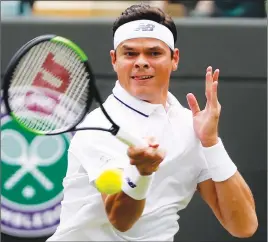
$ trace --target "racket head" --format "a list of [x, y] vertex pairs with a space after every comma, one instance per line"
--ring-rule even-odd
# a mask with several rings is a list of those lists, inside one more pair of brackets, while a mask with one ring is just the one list
[[3, 80], [3, 101], [6, 107], [7, 113], [22, 127], [33, 133], [40, 135], [52, 135], [72, 131], [84, 118], [88, 112], [92, 104], [95, 91], [95, 77], [90, 66], [86, 55], [81, 48], [77, 46], [74, 42], [60, 36], [54, 35], [42, 35], [33, 39], [21, 47], [12, 58], [6, 70]]

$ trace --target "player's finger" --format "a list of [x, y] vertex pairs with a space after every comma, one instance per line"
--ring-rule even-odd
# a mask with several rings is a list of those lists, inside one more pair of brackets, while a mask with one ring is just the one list
[[143, 148], [131, 146], [131, 148], [130, 146], [127, 150], [127, 154], [130, 159], [139, 159], [143, 157], [144, 156], [145, 148]]
[[158, 150], [154, 148], [150, 147], [144, 151], [142, 155], [134, 156], [133, 155], [130, 162], [132, 165], [147, 164], [152, 164], [156, 162], [160, 162], [164, 159], [165, 155], [165, 152], [162, 150]]
[[149, 144], [149, 147], [156, 149], [159, 147], [159, 144]]
[[213, 74], [213, 82], [218, 81], [219, 77], [219, 69], [216, 69]]
[[206, 72], [212, 72], [213, 71], [212, 66], [208, 66], [206, 70]]
[[159, 146], [158, 142], [157, 142], [155, 137], [149, 136], [151, 137], [145, 137], [145, 139], [147, 142], [149, 146], [150, 147], [154, 148], [158, 148]]
[[192, 93], [188, 93], [186, 97], [187, 97], [187, 101], [190, 108], [192, 112], [193, 116], [195, 116], [199, 111], [200, 113], [200, 108], [198, 103], [195, 97]]
[[212, 99], [211, 101], [213, 108], [217, 108], [218, 106], [218, 81], [214, 81], [216, 82], [213, 82], [212, 89]]
[[159, 163], [154, 163], [152, 166], [152, 171], [155, 172], [159, 169], [159, 166], [161, 162], [157, 162]]
[[159, 153], [159, 158], [161, 159], [159, 159], [153, 163], [152, 164], [152, 168], [155, 173], [159, 168], [160, 164], [164, 161], [165, 156], [165, 152], [164, 150], [160, 150]]
[[166, 155], [166, 151], [163, 149], [158, 149], [157, 152], [158, 157], [159, 156], [162, 161], [161, 162], [163, 161]]
[[206, 74], [205, 89], [205, 94], [208, 101], [209, 103], [211, 99], [212, 86], [213, 80], [212, 74], [212, 71], [208, 71]]
[[163, 160], [163, 159], [159, 157], [156, 159], [157, 158], [151, 159], [137, 159], [139, 160], [130, 159], [130, 164], [133, 165], [147, 167], [154, 167], [159, 165]]
[[147, 160], [150, 160], [154, 158], [155, 155], [156, 157], [157, 151], [158, 150], [152, 147], [143, 148], [135, 147], [129, 147], [127, 153], [130, 159], [135, 160], [137, 164], [141, 162], [147, 162]]

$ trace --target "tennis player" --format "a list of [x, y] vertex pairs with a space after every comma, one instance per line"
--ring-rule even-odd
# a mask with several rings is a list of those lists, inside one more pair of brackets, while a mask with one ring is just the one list
[[[175, 24], [170, 17], [157, 8], [142, 4], [128, 7], [113, 24], [114, 49], [110, 51], [111, 61], [118, 78], [111, 94], [105, 102], [104, 106], [115, 122], [124, 129], [146, 140], [148, 147], [128, 147], [107, 132], [91, 131], [77, 132], [70, 143], [67, 174], [63, 182], [64, 190], [60, 222], [56, 232], [46, 241], [173, 241], [175, 234], [179, 231], [178, 212], [186, 207], [197, 190], [224, 228], [232, 235], [240, 238], [253, 236], [258, 226], [253, 196], [249, 188], [225, 149], [222, 141], [218, 134], [218, 125], [221, 107], [217, 97], [219, 70], [208, 67], [205, 73], [205, 93], [207, 101], [204, 109], [200, 108], [194, 95], [189, 93], [187, 97], [189, 109], [182, 106], [169, 90], [170, 74], [178, 69], [179, 51], [175, 46], [177, 35]], [[124, 184], [121, 192], [113, 195], [100, 194], [95, 185], [95, 180], [105, 170], [112, 168], [123, 169]], [[82, 126], [98, 126], [109, 127], [109, 123], [100, 110], [95, 108], [83, 122]]]

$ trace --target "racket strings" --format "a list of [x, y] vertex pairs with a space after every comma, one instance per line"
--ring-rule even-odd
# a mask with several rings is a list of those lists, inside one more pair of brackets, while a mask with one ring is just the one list
[[[62, 65], [68, 70], [72, 70], [71, 73], [70, 78], [72, 81], [67, 89], [66, 93], [62, 96], [61, 100], [61, 104], [56, 107], [55, 113], [62, 113], [62, 111], [57, 109], [62, 109], [63, 106], [67, 112], [65, 118], [61, 120], [63, 123], [58, 121], [60, 117], [55, 115], [55, 118], [53, 119], [53, 123], [60, 123], [59, 127], [65, 127], [71, 123], [76, 123], [82, 113], [81, 112], [85, 107], [87, 99], [88, 94], [87, 90], [87, 85], [89, 80], [81, 79], [81, 77], [86, 71], [84, 66], [73, 51], [65, 46], [66, 45], [61, 45], [61, 49], [58, 48], [58, 44], [57, 47], [55, 58], [56, 62]], [[83, 98], [80, 97], [83, 96]]]
[[[14, 110], [15, 116], [29, 128], [44, 131], [51, 131], [74, 124], [80, 117], [85, 109], [89, 93], [88, 89], [89, 79], [84, 65], [75, 52], [64, 45], [62, 45], [50, 42], [44, 42], [32, 48], [22, 59], [15, 70], [11, 84], [11, 89], [12, 91], [10, 95], [11, 99], [12, 110]], [[52, 85], [58, 87], [62, 82], [42, 67], [42, 66], [49, 53], [53, 53], [55, 62], [67, 69], [70, 74], [70, 84], [64, 94], [60, 94], [60, 100], [53, 113], [45, 116], [32, 111], [30, 116], [28, 111], [24, 100], [26, 91], [35, 90], [32, 84], [37, 74], [41, 71], [44, 75], [44, 79]]]
[[[22, 94], [26, 93], [29, 89], [29, 87], [37, 74], [41, 68], [46, 56], [45, 49], [46, 48], [32, 48], [26, 57], [26, 60], [22, 60], [21, 62], [26, 64], [28, 68], [23, 68], [22, 66], [20, 70], [23, 70], [23, 73], [19, 72], [18, 71], [17, 78], [17, 82], [15, 81], [12, 83], [20, 87], [23, 82], [22, 89]], [[34, 128], [35, 128], [37, 122], [39, 118], [30, 116], [29, 118], [23, 119], [24, 123], [26, 123], [29, 129]], [[45, 118], [41, 120], [41, 124], [38, 126], [42, 126], [40, 127], [45, 126], [48, 120]], [[21, 111], [26, 107], [22, 106], [21, 105], [21, 110], [17, 111]], [[48, 43], [44, 43], [45, 46]], [[34, 57], [31, 59], [29, 58]], [[26, 74], [24, 75], [21, 74]]]
[[[46, 56], [45, 53], [45, 48], [32, 48], [27, 55], [23, 57], [16, 69], [13, 76], [13, 80], [11, 86], [12, 93], [12, 97], [19, 103], [18, 108], [13, 107], [12, 111], [13, 110], [18, 113], [25, 113], [25, 106], [23, 105], [25, 101], [23, 99], [25, 94], [29, 89], [35, 77], [41, 68]], [[23, 117], [17, 116], [24, 124], [27, 124], [28, 128], [34, 128], [36, 125], [37, 120], [38, 122], [38, 117], [33, 118], [32, 116], [29, 117], [24, 115]], [[46, 122], [46, 118], [42, 120], [42, 126]], [[48, 45], [45, 42], [44, 45]], [[18, 94], [20, 98], [18, 100]]]
[[[70, 51], [68, 50], [67, 50], [62, 54], [59, 50], [61, 51], [63, 46], [61, 45], [58, 49], [59, 45], [54, 45], [50, 47], [53, 53], [55, 53], [55, 60], [58, 64], [59, 63], [67, 69], [70, 70], [70, 68], [67, 64], [65, 60], [67, 60], [68, 57], [63, 54], [68, 52]], [[57, 106], [55, 111], [54, 114], [55, 115], [51, 115], [51, 119], [50, 121], [53, 125], [60, 124], [62, 119], [61, 115], [56, 115], [59, 114], [64, 113], [64, 109], [61, 107], [64, 106], [67, 101], [66, 96], [62, 96], [61, 98], [61, 102], [62, 106]], [[43, 128], [48, 129], [49, 129], [49, 123], [46, 123], [48, 124]], [[49, 44], [51, 44], [50, 42]], [[57, 56], [57, 60], [56, 58]]]
[[[88, 83], [87, 73], [86, 75], [85, 72], [86, 71], [84, 66], [77, 66], [77, 69], [75, 73], [78, 73], [78, 76], [74, 76], [73, 78], [79, 80], [81, 80], [75, 88], [69, 88], [69, 92], [68, 95], [75, 97], [77, 97], [75, 99], [79, 101], [80, 105], [82, 101], [83, 104], [86, 104], [88, 95], [89, 95], [87, 86], [89, 85], [85, 85], [85, 83]], [[66, 125], [68, 121], [68, 118], [72, 119], [73, 114], [77, 112], [75, 111], [77, 103], [73, 104], [70, 101], [67, 109], [70, 110], [69, 115], [68, 115], [65, 123], [63, 124]]]
[[[62, 55], [59, 55], [59, 59], [57, 61], [67, 68], [68, 69], [74, 69], [71, 73], [70, 79], [73, 80], [77, 80], [72, 82], [67, 90], [65, 95], [62, 98], [62, 103], [68, 112], [63, 124], [60, 125], [66, 127], [70, 121], [76, 123], [79, 118], [79, 111], [81, 114], [81, 110], [77, 109], [79, 107], [84, 106], [84, 109], [86, 103], [88, 94], [88, 90], [87, 85], [89, 80], [81, 77], [86, 75], [84, 73], [86, 72], [84, 65], [79, 65], [80, 61], [77, 57], [75, 53], [69, 49], [64, 53], [66, 56]], [[67, 57], [71, 58], [73, 61], [66, 62]], [[66, 98], [68, 97], [72, 97], [72, 99]]]
[[[59, 127], [62, 127], [62, 121], [69, 123], [68, 122], [67, 117], [63, 118], [62, 115], [57, 115], [64, 113], [64, 110], [67, 114], [69, 113], [67, 108], [64, 108], [67, 106], [68, 102], [72, 102], [68, 100], [71, 100], [67, 98], [69, 94], [65, 93], [67, 94], [61, 96], [61, 101], [60, 105], [57, 105], [54, 112], [54, 115], [51, 115], [50, 120], [43, 128], [46, 130], [50, 129], [50, 124], [55, 125]], [[62, 45], [56, 45], [49, 42], [50, 46], [52, 52], [55, 53], [55, 58], [54, 56], [55, 61], [63, 66], [68, 70], [71, 70], [71, 67], [70, 62], [66, 62], [69, 58], [71, 51], [71, 50]], [[69, 77], [72, 79], [72, 76]], [[61, 50], [64, 49], [64, 51]]]

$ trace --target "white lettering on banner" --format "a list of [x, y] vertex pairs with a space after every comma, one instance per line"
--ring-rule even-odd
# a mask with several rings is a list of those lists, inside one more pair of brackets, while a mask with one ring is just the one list
[[40, 214], [41, 213], [37, 213], [33, 215], [33, 220], [32, 218], [33, 224], [32, 226], [35, 228], [38, 228], [43, 226], [42, 220]]
[[[2, 214], [1, 221], [1, 229], [3, 233], [13, 236], [20, 237], [32, 237], [36, 238], [50, 235], [54, 233], [59, 223], [61, 203], [63, 196], [63, 192], [62, 181], [66, 173], [67, 167], [67, 150], [73, 133], [64, 134], [56, 136], [39, 136], [23, 129], [6, 113], [5, 106], [0, 98], [1, 110], [1, 130], [3, 135], [1, 135], [1, 153], [2, 173], [6, 175], [2, 177], [1, 204], [1, 210]], [[18, 92], [12, 101], [12, 107], [19, 107], [24, 100], [25, 95]], [[18, 117], [28, 117], [29, 111], [22, 109]], [[62, 109], [66, 111], [65, 105], [61, 105]], [[31, 169], [27, 168], [31, 165]]]
[[28, 214], [24, 214], [19, 212], [15, 212], [2, 207], [1, 209], [2, 221], [14, 227], [18, 228], [23, 227], [29, 229], [39, 228], [44, 226], [48, 226], [56, 223], [59, 218], [60, 212], [60, 205], [58, 205], [52, 210], [50, 210], [42, 212], [33, 213], [32, 215]]

